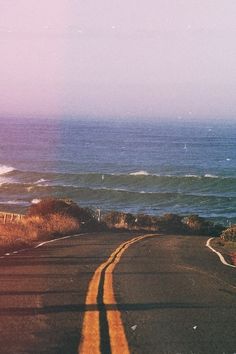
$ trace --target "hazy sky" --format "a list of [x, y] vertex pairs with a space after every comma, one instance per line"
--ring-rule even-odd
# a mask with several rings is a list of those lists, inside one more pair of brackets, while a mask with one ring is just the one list
[[236, 0], [39, 0], [0, 0], [0, 115], [53, 116], [73, 115], [140, 117], [202, 118], [206, 117], [227, 118], [236, 118]]

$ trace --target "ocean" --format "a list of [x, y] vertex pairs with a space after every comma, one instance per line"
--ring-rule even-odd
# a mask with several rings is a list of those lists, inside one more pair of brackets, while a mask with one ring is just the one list
[[0, 210], [24, 213], [31, 204], [49, 196], [72, 199], [83, 207], [99, 208], [103, 212], [111, 210], [158, 215], [166, 213], [176, 213], [182, 215], [197, 214], [213, 221], [228, 225], [236, 222], [236, 122], [227, 123], [221, 122], [178, 122], [117, 121], [54, 119], [25, 119], [2, 119], [0, 131]]

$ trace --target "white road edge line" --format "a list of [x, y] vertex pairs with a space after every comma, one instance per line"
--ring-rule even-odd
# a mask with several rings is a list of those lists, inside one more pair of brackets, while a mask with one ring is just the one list
[[77, 236], [85, 235], [83, 234], [74, 234], [76, 235], [71, 235], [58, 238], [47, 241], [42, 242], [34, 247], [33, 248], [35, 249], [40, 247], [46, 244], [54, 242], [60, 240], [62, 240], [70, 238]]
[[210, 245], [211, 240], [215, 239], [214, 238], [213, 236], [211, 239], [210, 237], [207, 241], [206, 246], [213, 252], [217, 254], [220, 259], [221, 262], [225, 265], [231, 267], [236, 268], [236, 266], [228, 263], [220, 252], [217, 251], [212, 247]]
[[4, 255], [0, 256], [0, 259], [19, 253], [20, 253], [27, 250], [34, 249], [38, 248], [46, 244], [51, 243], [57, 241], [63, 240], [64, 239], [71, 238], [88, 234], [89, 233], [84, 233], [82, 234], [77, 234], [65, 236], [60, 238], [56, 238], [48, 241], [42, 242], [39, 244], [33, 247], [23, 248], [25, 249], [20, 249], [20, 250], [9, 253], [5, 253]]

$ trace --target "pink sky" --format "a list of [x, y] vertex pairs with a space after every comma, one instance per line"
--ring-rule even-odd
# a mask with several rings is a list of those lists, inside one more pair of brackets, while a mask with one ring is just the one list
[[204, 0], [132, 0], [92, 0], [8, 0], [0, 2], [0, 47], [1, 51], [0, 72], [0, 115], [34, 116], [87, 115], [97, 116], [148, 117], [193, 117], [198, 118], [211, 117], [222, 118], [236, 116], [235, 100], [236, 92], [236, 46], [235, 42], [236, 28], [236, 0]]

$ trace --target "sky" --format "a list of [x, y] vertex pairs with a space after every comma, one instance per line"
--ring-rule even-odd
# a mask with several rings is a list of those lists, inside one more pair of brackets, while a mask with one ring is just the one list
[[57, 117], [64, 116], [119, 117], [128, 118], [138, 117], [158, 119], [217, 119], [236, 118], [236, 0], [45, 0], [0, 0], [0, 116]]

